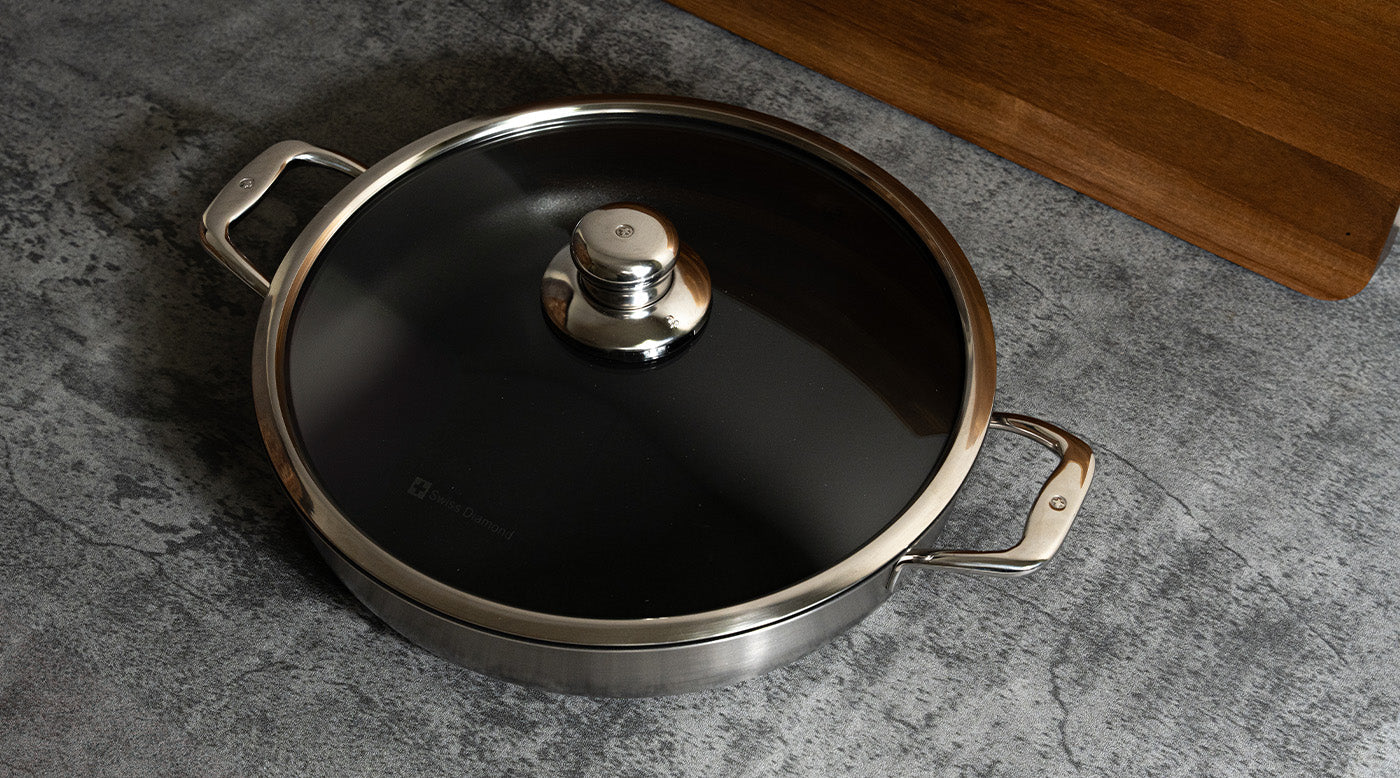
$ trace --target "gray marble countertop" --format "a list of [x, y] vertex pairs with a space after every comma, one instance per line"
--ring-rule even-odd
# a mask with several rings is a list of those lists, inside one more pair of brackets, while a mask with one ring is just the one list
[[[0, 242], [6, 263], [0, 286], [0, 774], [11, 775], [1213, 775], [1400, 775], [1400, 579], [1393, 573], [1400, 492], [1400, 268], [1393, 257], [1363, 293], [1345, 302], [1316, 302], [1252, 274], [659, 2], [533, 3], [142, 3], [122, 0], [0, 8]], [[928, 203], [958, 239], [981, 278], [998, 334], [998, 407], [1063, 422], [1096, 447], [1099, 476], [1066, 546], [1050, 567], [1027, 579], [999, 580], [917, 571], [867, 620], [795, 664], [729, 688], [671, 698], [615, 700], [560, 696], [479, 676], [417, 649], [365, 611], [317, 558], [267, 463], [253, 414], [248, 371], [258, 299], [200, 249], [194, 226], [211, 197], [241, 165], [274, 141], [296, 137], [370, 161], [455, 120], [548, 97], [650, 91], [719, 100], [771, 113], [829, 135], [884, 166]], [[994, 435], [954, 507], [949, 542], [992, 544], [1012, 536], [1048, 462], [1021, 442]], [[267, 268], [339, 181], [301, 171], [244, 226], [241, 240]]]

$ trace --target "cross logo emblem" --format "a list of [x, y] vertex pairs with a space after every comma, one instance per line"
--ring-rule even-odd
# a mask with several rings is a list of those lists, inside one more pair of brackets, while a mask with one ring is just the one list
[[412, 483], [408, 489], [408, 494], [420, 500], [425, 498], [433, 483], [420, 477], [415, 477]]

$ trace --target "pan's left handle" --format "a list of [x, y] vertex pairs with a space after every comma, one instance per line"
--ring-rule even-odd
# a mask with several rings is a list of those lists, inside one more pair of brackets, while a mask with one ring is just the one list
[[300, 161], [313, 163], [355, 176], [365, 171], [365, 167], [352, 159], [301, 141], [291, 140], [274, 144], [243, 168], [216, 196], [203, 215], [200, 227], [200, 238], [206, 250], [255, 291], [266, 297], [272, 285], [232, 243], [229, 232], [233, 223], [247, 213], [263, 196], [289, 164]]

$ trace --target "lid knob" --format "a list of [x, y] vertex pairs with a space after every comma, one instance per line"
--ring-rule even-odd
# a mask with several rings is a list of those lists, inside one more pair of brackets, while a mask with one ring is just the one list
[[585, 214], [573, 230], [570, 246], [571, 257], [579, 272], [579, 279], [598, 302], [606, 307], [619, 310], [636, 310], [653, 304], [668, 292], [680, 244], [675, 228], [664, 216], [645, 206], [628, 203], [614, 203]]
[[627, 361], [649, 361], [660, 357], [700, 330], [708, 314], [711, 292], [710, 276], [703, 262], [679, 240], [677, 230], [666, 217], [646, 206], [633, 203], [612, 203], [586, 213], [575, 226], [568, 245], [555, 256], [545, 273], [541, 289], [544, 312], [554, 326], [573, 341], [611, 358]]

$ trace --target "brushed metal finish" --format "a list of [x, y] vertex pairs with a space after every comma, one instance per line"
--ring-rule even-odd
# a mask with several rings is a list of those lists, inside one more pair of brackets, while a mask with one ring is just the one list
[[449, 661], [495, 677], [563, 693], [615, 697], [657, 696], [698, 691], [744, 680], [799, 659], [860, 621], [890, 596], [890, 567], [842, 594], [809, 609], [754, 629], [709, 640], [676, 644], [623, 647], [586, 646], [533, 641], [486, 630], [452, 619], [407, 599], [367, 575], [345, 559], [308, 525], [313, 542], [329, 565], [360, 601], [407, 639]]
[[1057, 453], [1061, 460], [1042, 487], [1030, 511], [1021, 540], [1009, 549], [992, 552], [956, 550], [911, 550], [899, 559], [896, 567], [908, 564], [948, 567], [963, 572], [1013, 577], [1025, 575], [1039, 569], [1056, 553], [1072, 525], [1093, 477], [1095, 462], [1092, 451], [1081, 439], [1052, 424], [1023, 415], [994, 413], [990, 421], [991, 428], [1015, 433], [1031, 439]]
[[255, 291], [264, 296], [269, 293], [271, 284], [233, 244], [230, 235], [231, 225], [255, 206], [290, 163], [300, 161], [315, 163], [354, 176], [364, 173], [365, 167], [352, 159], [301, 141], [289, 140], [274, 144], [240, 170], [216, 196], [202, 216], [200, 227], [200, 239], [206, 250]]

